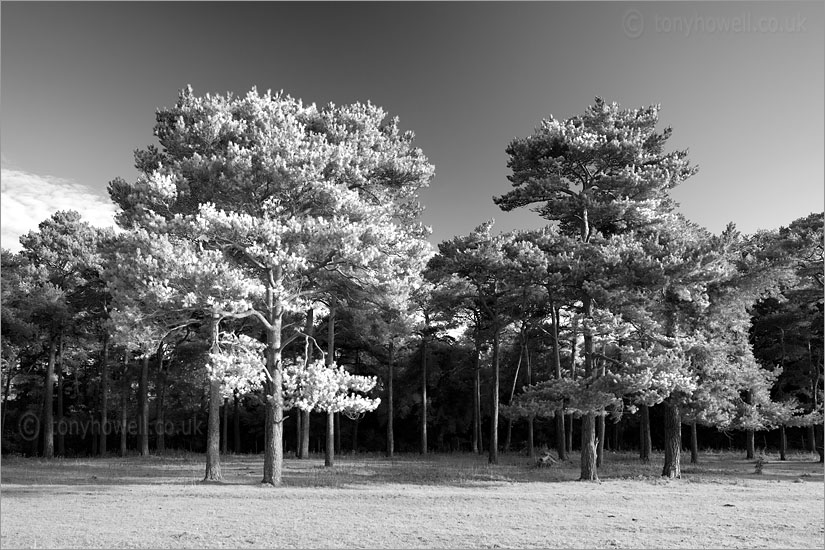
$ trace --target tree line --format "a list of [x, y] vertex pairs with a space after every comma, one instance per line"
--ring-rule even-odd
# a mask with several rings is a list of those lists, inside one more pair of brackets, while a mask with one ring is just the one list
[[[658, 130], [659, 106], [627, 110], [599, 98], [582, 114], [565, 120], [543, 119], [532, 135], [514, 139], [506, 148], [511, 189], [493, 199], [504, 211], [533, 208], [548, 224], [532, 230], [495, 232], [493, 220], [431, 248], [418, 194], [433, 178], [434, 168], [395, 118], [370, 103], [318, 108], [283, 94], [197, 95], [187, 86], [173, 108], [158, 109], [154, 133], [159, 143], [134, 152], [137, 180], [112, 179], [108, 193], [118, 208], [118, 230], [93, 228], [74, 212], [58, 212], [21, 238], [21, 252], [2, 251], [3, 450], [52, 456], [110, 453], [116, 441], [122, 454], [180, 447], [206, 452], [205, 480], [221, 480], [221, 452], [263, 452], [263, 484], [280, 485], [285, 445], [300, 459], [323, 449], [326, 465], [332, 467], [346, 426], [353, 451], [440, 450], [486, 451], [490, 464], [518, 444], [532, 457], [538, 445], [554, 446], [559, 458], [567, 461], [576, 431], [582, 480], [596, 480], [606, 446], [638, 445], [641, 460], [650, 460], [654, 432], [665, 451], [662, 476], [681, 477], [682, 425], [690, 427], [691, 461], [698, 460], [698, 435], [744, 433], [748, 457], [754, 457], [757, 431], [778, 430], [780, 453], [785, 459], [788, 429], [795, 429], [822, 458], [823, 338], [823, 213], [809, 215], [781, 228], [743, 236], [732, 224], [717, 236], [679, 214], [670, 191], [697, 172], [684, 151], [665, 151], [671, 128]], [[638, 424], [639, 432], [629, 437], [620, 430]]]

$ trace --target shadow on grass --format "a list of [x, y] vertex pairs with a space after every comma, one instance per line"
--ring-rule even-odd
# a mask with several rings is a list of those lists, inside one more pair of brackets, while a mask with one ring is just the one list
[[[342, 489], [386, 485], [444, 486], [469, 488], [518, 483], [554, 483], [576, 481], [579, 476], [579, 455], [574, 453], [568, 461], [543, 469], [536, 468], [532, 461], [524, 455], [502, 454], [498, 465], [488, 464], [486, 455], [458, 454], [404, 455], [391, 459], [378, 455], [347, 455], [336, 457], [336, 465], [330, 469], [323, 466], [323, 457], [318, 455], [302, 460], [286, 458], [283, 467], [283, 486], [291, 488], [322, 487]], [[76, 492], [87, 486], [100, 490], [131, 485], [181, 486], [200, 487], [261, 486], [263, 455], [226, 455], [222, 457], [223, 483], [202, 483], [205, 464], [204, 455], [186, 453], [182, 455], [116, 458], [59, 459], [50, 460], [12, 457], [3, 458], [0, 479], [5, 493], [27, 496], [65, 490]], [[682, 464], [683, 477], [691, 482], [739, 483], [746, 479], [773, 481], [823, 481], [823, 470], [812, 455], [795, 455], [789, 461], [767, 460], [762, 475], [754, 473], [754, 461], [745, 460], [740, 453], [709, 453], [701, 456], [699, 464]], [[635, 453], [607, 452], [599, 476], [602, 481], [625, 480], [660, 483], [662, 456], [654, 453], [650, 463], [642, 464]]]

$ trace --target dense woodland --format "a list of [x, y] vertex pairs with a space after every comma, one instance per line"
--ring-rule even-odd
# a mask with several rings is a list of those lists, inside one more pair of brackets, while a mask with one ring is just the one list
[[396, 120], [372, 104], [316, 107], [282, 94], [198, 95], [186, 87], [175, 106], [156, 111], [155, 144], [135, 152], [136, 181], [111, 180], [108, 193], [119, 209], [117, 230], [93, 228], [73, 212], [58, 212], [21, 238], [22, 252], [2, 251], [2, 452], [46, 457], [191, 451], [206, 453], [205, 479], [221, 480], [221, 453], [263, 453], [263, 483], [279, 485], [284, 454], [302, 458], [322, 452], [329, 467], [340, 453], [485, 452], [494, 464], [502, 451], [533, 456], [546, 446], [562, 461], [579, 452], [582, 480], [595, 480], [606, 450], [635, 449], [646, 462], [654, 449], [664, 449], [663, 476], [679, 477], [683, 445], [695, 462], [704, 448], [742, 448], [749, 458], [767, 446], [785, 456], [790, 447], [823, 453], [823, 213], [813, 213], [774, 230], [744, 236], [732, 225], [716, 235], [680, 215], [669, 192], [697, 172], [684, 151], [666, 151], [670, 128], [659, 129], [659, 106], [629, 109], [598, 99], [578, 117], [542, 120], [532, 135], [515, 139], [506, 148], [510, 182], [494, 200], [505, 212], [533, 208], [548, 225], [525, 231], [501, 232], [483, 219], [474, 231], [431, 247], [417, 196], [436, 170]]

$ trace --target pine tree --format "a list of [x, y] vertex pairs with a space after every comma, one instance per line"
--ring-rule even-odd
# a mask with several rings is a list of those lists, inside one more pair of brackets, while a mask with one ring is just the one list
[[[675, 207], [668, 191], [697, 171], [689, 165], [684, 150], [665, 154], [664, 146], [671, 133], [670, 128], [657, 132], [659, 106], [626, 111], [597, 97], [595, 103], [582, 115], [562, 121], [550, 118], [543, 121], [532, 136], [514, 139], [507, 148], [513, 190], [493, 200], [504, 210], [533, 205], [540, 215], [559, 224], [560, 231], [595, 249], [609, 243], [610, 239], [632, 232], [653, 232]], [[584, 374], [586, 379], [596, 376], [593, 317], [597, 312], [589, 287], [592, 281], [585, 278], [579, 300], [584, 320]], [[596, 480], [595, 412], [585, 412], [582, 418], [582, 443], [581, 480]]]
[[152, 146], [136, 153], [136, 165], [142, 176], [133, 185], [119, 179], [110, 183], [110, 195], [122, 209], [117, 220], [123, 225], [137, 224], [155, 233], [169, 233], [222, 255], [224, 261], [240, 270], [248, 284], [258, 286], [260, 298], [251, 303], [250, 313], [263, 326], [266, 337], [267, 393], [263, 484], [281, 484], [283, 399], [281, 394], [283, 347], [300, 335], [298, 331], [284, 333], [284, 317], [306, 311], [318, 293], [325, 293], [329, 276], [359, 280], [383, 277], [405, 263], [395, 260], [426, 252], [426, 229], [415, 220], [420, 212], [416, 192], [432, 178], [433, 169], [421, 152], [412, 146], [413, 134], [399, 131], [397, 120], [386, 121], [385, 111], [369, 104], [318, 109], [281, 94], [260, 96], [254, 89], [241, 99], [230, 95], [197, 97], [190, 87], [182, 91], [175, 107], [158, 111], [155, 132], [163, 149]]

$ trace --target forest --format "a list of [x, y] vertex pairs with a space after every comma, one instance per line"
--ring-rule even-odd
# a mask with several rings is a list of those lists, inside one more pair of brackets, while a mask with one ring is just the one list
[[790, 447], [816, 452], [823, 463], [823, 212], [813, 213], [774, 229], [744, 235], [732, 224], [716, 235], [681, 215], [670, 192], [697, 172], [686, 151], [667, 151], [671, 128], [660, 126], [658, 105], [629, 109], [598, 98], [577, 117], [539, 120], [533, 134], [505, 143], [510, 180], [492, 200], [505, 212], [533, 209], [547, 224], [530, 230], [498, 232], [493, 220], [478, 220], [476, 230], [431, 246], [418, 194], [434, 178], [435, 168], [396, 119], [372, 103], [316, 107], [284, 94], [198, 95], [187, 86], [174, 106], [157, 110], [153, 144], [134, 152], [136, 180], [112, 179], [107, 190], [118, 209], [117, 228], [95, 228], [73, 211], [59, 211], [20, 238], [21, 252], [2, 251], [2, 453], [51, 457], [160, 455], [178, 449], [204, 454], [204, 480], [221, 481], [221, 457], [229, 453], [261, 454], [264, 485], [281, 486], [284, 455], [302, 459], [321, 453], [328, 468], [344, 453], [478, 453], [497, 465], [501, 453], [520, 453], [532, 459], [548, 451], [561, 462], [580, 452], [580, 479], [597, 481], [606, 450], [638, 450], [639, 460], [650, 461], [653, 448], [665, 450], [661, 476], [679, 479], [683, 460], [700, 461], [700, 449], [741, 449], [749, 459], [770, 446], [784, 458]]

